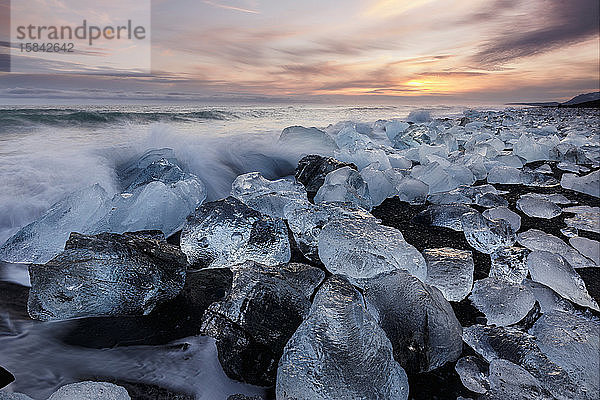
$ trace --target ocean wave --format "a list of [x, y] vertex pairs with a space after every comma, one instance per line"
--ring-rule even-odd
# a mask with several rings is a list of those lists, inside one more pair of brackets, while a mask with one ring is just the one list
[[104, 124], [133, 122], [138, 123], [171, 122], [197, 122], [205, 120], [229, 120], [239, 118], [237, 114], [221, 110], [205, 110], [185, 112], [141, 112], [101, 110], [95, 111], [71, 109], [6, 109], [0, 111], [0, 128], [17, 127], [41, 125], [59, 126]]

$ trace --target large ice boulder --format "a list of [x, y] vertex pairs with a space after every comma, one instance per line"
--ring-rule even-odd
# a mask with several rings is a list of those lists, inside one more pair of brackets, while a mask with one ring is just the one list
[[286, 345], [279, 364], [276, 383], [276, 397], [280, 400], [379, 399], [391, 399], [406, 400], [408, 396], [408, 382], [406, 374], [400, 365], [394, 360], [392, 346], [384, 331], [365, 309], [363, 296], [344, 278], [335, 274], [323, 284], [315, 296], [309, 315], [300, 326]]
[[475, 282], [472, 293], [469, 298], [475, 307], [485, 314], [488, 324], [503, 326], [515, 324], [525, 318], [535, 306], [536, 299], [531, 290], [520, 284], [501, 279], [493, 278], [486, 278]]
[[423, 281], [426, 279], [427, 269], [423, 256], [411, 245], [405, 241], [403, 235], [399, 230], [381, 225], [370, 219], [342, 219], [332, 221], [323, 227], [319, 235], [318, 249], [319, 257], [327, 269], [334, 274], [344, 274], [356, 282], [375, 276], [381, 273], [400, 269], [405, 270]]
[[232, 289], [226, 298], [209, 306], [203, 317], [202, 328], [203, 333], [216, 339], [219, 360], [226, 374], [234, 379], [261, 386], [274, 385], [278, 361], [287, 342], [307, 315], [311, 305], [310, 299], [314, 291], [326, 275], [321, 269], [302, 264], [285, 264], [270, 267], [251, 262], [247, 262], [233, 267], [233, 276]]
[[105, 190], [100, 185], [96, 184], [70, 194], [55, 204], [38, 219], [21, 229], [0, 247], [0, 260], [11, 262], [45, 263], [61, 252], [71, 232], [86, 232], [95, 219], [95, 215], [104, 215], [108, 210], [110, 198]]
[[160, 232], [139, 232], [135, 233], [115, 234], [105, 233], [93, 236], [72, 233], [63, 252], [44, 265], [32, 264], [29, 269], [32, 286], [29, 295], [28, 310], [32, 318], [45, 321], [94, 316], [123, 315], [138, 315], [150, 313], [157, 304], [173, 298], [180, 292], [184, 285], [187, 265], [185, 257], [177, 247], [167, 244]]
[[596, 197], [600, 197], [600, 169], [580, 177], [574, 174], [563, 174], [562, 178], [560, 183], [563, 188], [572, 190], [590, 195]]
[[430, 371], [457, 360], [462, 351], [462, 329], [451, 306], [438, 289], [423, 283], [405, 271], [398, 270], [382, 274], [368, 280], [364, 286], [364, 295], [369, 309], [392, 343], [395, 358], [408, 373], [417, 373]]
[[291, 256], [290, 246], [287, 228], [282, 219], [270, 217], [250, 208], [236, 198], [229, 197], [222, 200], [203, 204], [194, 213], [188, 217], [181, 234], [181, 249], [186, 255], [190, 263], [206, 267], [221, 267], [250, 260], [266, 265], [276, 265], [288, 262]]

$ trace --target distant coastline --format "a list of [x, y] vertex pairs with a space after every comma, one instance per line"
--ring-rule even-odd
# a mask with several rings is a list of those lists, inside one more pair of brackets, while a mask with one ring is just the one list
[[593, 93], [581, 94], [564, 103], [556, 102], [517, 102], [507, 103], [507, 105], [522, 105], [544, 107], [571, 108], [600, 108], [600, 92], [591, 92]]

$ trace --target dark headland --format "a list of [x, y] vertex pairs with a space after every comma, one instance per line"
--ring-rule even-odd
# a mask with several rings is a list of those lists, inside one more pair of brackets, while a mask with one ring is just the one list
[[562, 103], [558, 102], [521, 102], [507, 103], [507, 105], [523, 105], [545, 107], [570, 108], [600, 108], [600, 92], [590, 92], [592, 93], [581, 94], [574, 97], [568, 101]]

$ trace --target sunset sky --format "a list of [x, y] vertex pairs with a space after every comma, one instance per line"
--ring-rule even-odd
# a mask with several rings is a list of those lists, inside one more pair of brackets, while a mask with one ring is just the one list
[[[63, 73], [72, 70], [63, 63], [45, 63], [55, 74], [0, 73], [0, 101], [7, 99], [50, 98], [57, 103], [61, 98], [203, 100], [246, 99], [316, 101], [338, 101], [364, 99], [373, 102], [380, 101], [454, 103], [488, 103], [567, 99], [577, 94], [599, 90], [599, 0], [547, 0], [407, 0], [152, 0], [152, 76], [136, 76], [125, 69], [95, 68], [93, 61], [86, 65], [86, 74]], [[29, 0], [38, 12], [51, 12], [61, 0]], [[82, 10], [118, 1], [78, 0]], [[98, 57], [111, 56], [99, 43], [94, 50]]]

